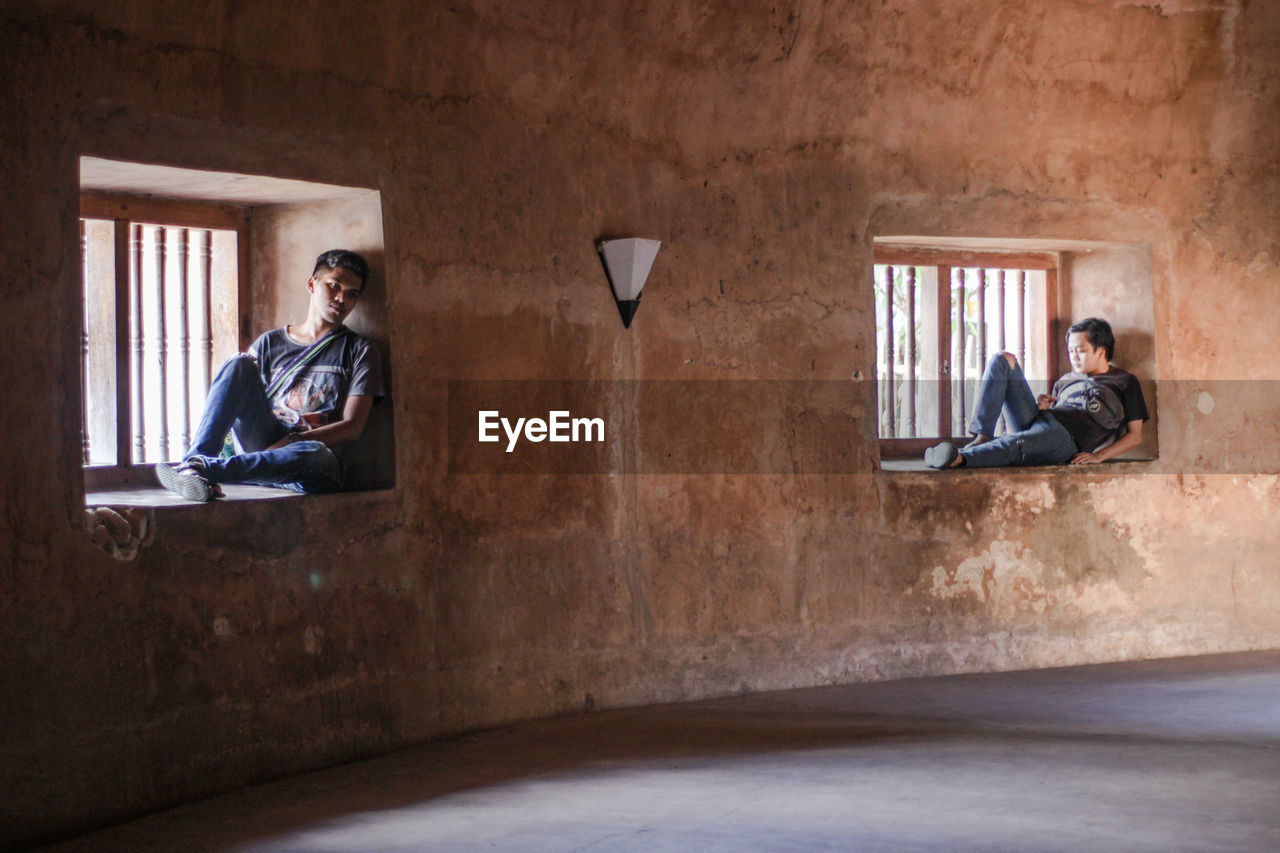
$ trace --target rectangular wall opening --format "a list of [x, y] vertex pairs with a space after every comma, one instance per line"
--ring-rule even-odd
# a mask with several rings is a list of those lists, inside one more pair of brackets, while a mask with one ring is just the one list
[[[226, 357], [243, 350], [262, 332], [306, 318], [306, 283], [318, 254], [332, 248], [356, 250], [370, 262], [370, 274], [361, 303], [345, 324], [377, 345], [390, 390], [387, 288], [380, 193], [372, 189], [87, 157], [80, 158], [81, 240], [83, 267], [83, 419], [79, 455], [83, 460], [88, 501], [95, 502], [94, 491], [155, 488], [153, 463], [181, 458], [199, 419], [211, 377]], [[394, 485], [394, 442], [390, 404], [385, 400], [374, 409], [363, 435], [345, 448], [351, 489], [385, 488]]]
[[1145, 245], [1079, 241], [900, 236], [874, 238], [872, 295], [876, 321], [877, 425], [882, 460], [919, 460], [927, 447], [941, 440], [968, 442], [966, 423], [987, 358], [998, 352], [1009, 351], [1018, 358], [1035, 393], [1045, 393], [1067, 366], [1065, 331], [1074, 322], [1092, 316], [1108, 319], [1118, 339], [1115, 364], [1139, 376], [1152, 420], [1144, 426], [1142, 444], [1123, 455], [1121, 459], [1155, 459], [1157, 452], [1153, 303], [1149, 246]]

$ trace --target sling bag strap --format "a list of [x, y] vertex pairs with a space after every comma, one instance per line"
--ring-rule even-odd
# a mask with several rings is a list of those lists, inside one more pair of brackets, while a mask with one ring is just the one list
[[[303, 369], [317, 358], [320, 353], [332, 343], [349, 331], [344, 327], [339, 327], [314, 342], [300, 353], [275, 376], [274, 380], [265, 388], [266, 399], [270, 401], [283, 390], [291, 386]], [[230, 458], [240, 452], [233, 430], [229, 430], [224, 439], [222, 448], [219, 455], [223, 458]]]
[[322, 353], [329, 345], [349, 331], [344, 327], [339, 327], [314, 342], [301, 352], [285, 367], [278, 373], [266, 389], [266, 396], [269, 401], [282, 391], [290, 387], [300, 373]]

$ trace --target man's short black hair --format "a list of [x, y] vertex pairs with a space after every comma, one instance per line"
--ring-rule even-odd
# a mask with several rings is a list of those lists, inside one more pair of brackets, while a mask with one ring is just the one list
[[323, 269], [332, 270], [340, 268], [350, 271], [359, 277], [362, 288], [366, 282], [368, 274], [368, 264], [362, 256], [355, 252], [347, 250], [337, 249], [327, 251], [318, 256], [313, 271], [313, 276]]
[[1107, 321], [1097, 318], [1087, 318], [1074, 324], [1069, 328], [1068, 333], [1084, 333], [1094, 348], [1100, 348], [1105, 351], [1107, 360], [1110, 361], [1114, 358], [1115, 339], [1112, 329]]

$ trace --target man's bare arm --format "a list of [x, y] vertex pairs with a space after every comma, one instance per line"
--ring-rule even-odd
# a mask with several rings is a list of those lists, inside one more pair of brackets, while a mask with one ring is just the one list
[[1110, 445], [1097, 452], [1082, 452], [1070, 459], [1070, 464], [1097, 464], [1115, 457], [1140, 444], [1142, 440], [1143, 420], [1127, 421], [1127, 433]]
[[363, 395], [354, 395], [347, 398], [341, 420], [303, 432], [289, 435], [272, 445], [269, 449], [276, 449], [287, 444], [293, 439], [320, 441], [330, 447], [336, 447], [356, 439], [362, 434], [374, 401], [373, 396]]

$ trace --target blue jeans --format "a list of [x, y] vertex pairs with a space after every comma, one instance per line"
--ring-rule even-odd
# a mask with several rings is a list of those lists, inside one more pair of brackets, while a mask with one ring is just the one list
[[973, 467], [988, 467], [1020, 465], [1062, 464], [1069, 461], [1079, 451], [1067, 430], [1048, 412], [1039, 410], [1034, 396], [1018, 364], [1011, 365], [1002, 353], [992, 357], [986, 366], [973, 415], [969, 425], [970, 434], [992, 436], [1001, 411], [1005, 414], [1008, 432], [986, 443], [960, 451], [967, 465]]
[[[273, 415], [257, 363], [249, 356], [241, 354], [232, 357], [222, 366], [210, 387], [202, 419], [184, 461], [197, 457], [204, 463], [206, 476], [211, 483], [245, 483], [274, 486], [302, 492], [332, 492], [341, 489], [343, 477], [340, 460], [324, 443], [316, 441], [297, 441], [273, 450], [264, 449], [285, 436], [286, 430]], [[228, 458], [220, 457], [226, 434], [233, 429], [239, 447], [244, 451]]]

